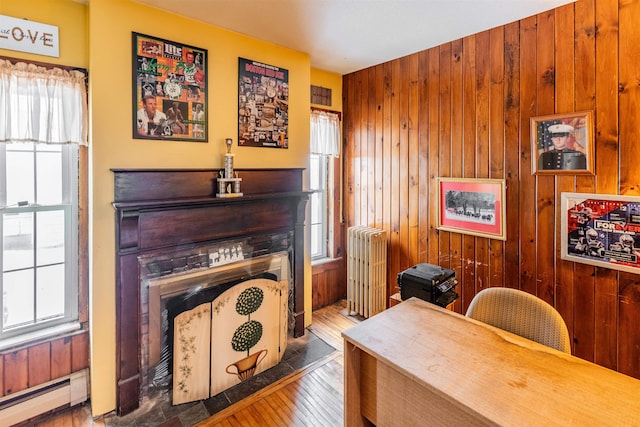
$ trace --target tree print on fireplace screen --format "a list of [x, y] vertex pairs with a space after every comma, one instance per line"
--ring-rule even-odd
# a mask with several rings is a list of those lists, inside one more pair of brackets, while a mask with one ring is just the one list
[[260, 278], [241, 282], [222, 293], [214, 300], [177, 315], [174, 322], [174, 354], [173, 405], [213, 396], [279, 363], [287, 347], [288, 291], [288, 280], [275, 280]]
[[263, 331], [263, 327], [261, 323], [255, 320], [251, 320], [251, 313], [258, 310], [264, 299], [264, 293], [259, 287], [252, 287], [245, 290], [240, 294], [236, 303], [236, 312], [242, 316], [247, 316], [248, 320], [237, 328], [232, 338], [231, 345], [233, 349], [238, 352], [247, 352], [245, 357], [227, 366], [226, 372], [237, 376], [242, 382], [253, 375], [258, 364], [268, 351], [267, 349], [262, 349], [250, 355], [250, 349], [256, 345], [262, 337]]

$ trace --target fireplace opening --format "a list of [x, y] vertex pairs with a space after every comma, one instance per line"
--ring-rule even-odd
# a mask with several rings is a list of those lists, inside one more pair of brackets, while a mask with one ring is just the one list
[[[275, 366], [281, 359], [294, 324], [290, 301], [292, 295], [290, 257], [292, 242], [290, 232], [268, 236], [257, 236], [244, 239], [230, 240], [138, 257], [141, 277], [141, 349], [140, 354], [141, 374], [141, 400], [172, 390], [174, 404], [207, 398], [242, 381], [241, 375], [233, 376], [231, 341], [240, 339], [232, 333], [242, 325], [256, 326], [256, 315], [252, 313], [245, 319], [233, 310], [241, 288], [249, 286], [245, 294], [258, 285], [264, 290], [257, 291], [265, 301], [269, 301], [271, 313], [260, 316], [260, 332], [265, 334], [251, 346], [253, 353], [261, 352], [254, 374]], [[228, 369], [221, 373], [221, 363]]]

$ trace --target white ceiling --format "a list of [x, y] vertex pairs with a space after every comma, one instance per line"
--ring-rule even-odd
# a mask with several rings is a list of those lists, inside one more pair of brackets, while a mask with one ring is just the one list
[[576, 0], [135, 0], [142, 3], [295, 50], [309, 54], [312, 67], [342, 74], [346, 74], [410, 54], [545, 11]]

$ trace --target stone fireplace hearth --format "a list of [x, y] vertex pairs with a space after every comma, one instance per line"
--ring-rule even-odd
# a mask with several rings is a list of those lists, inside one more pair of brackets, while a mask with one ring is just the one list
[[[267, 169], [237, 170], [243, 178], [243, 197], [219, 199], [214, 197], [216, 185], [217, 171], [207, 170], [131, 170], [113, 169], [115, 180], [116, 237], [117, 413], [122, 416], [138, 408], [148, 381], [149, 362], [160, 358], [157, 342], [158, 305], [152, 306], [148, 303], [166, 298], [170, 292], [179, 292], [182, 285], [164, 284], [162, 277], [176, 275], [186, 279], [217, 266], [210, 274], [234, 275], [232, 268], [223, 268], [218, 259], [233, 255], [239, 259], [261, 259], [266, 255], [284, 251], [291, 278], [288, 288], [289, 335], [296, 337], [304, 335], [304, 248], [303, 239], [305, 207], [308, 196], [302, 189], [302, 169]], [[209, 278], [209, 283], [217, 282], [219, 278]]]

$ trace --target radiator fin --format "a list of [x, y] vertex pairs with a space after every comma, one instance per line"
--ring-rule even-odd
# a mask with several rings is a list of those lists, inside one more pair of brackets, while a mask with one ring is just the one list
[[348, 229], [347, 256], [347, 305], [351, 314], [359, 314], [366, 318], [370, 317], [386, 309], [387, 249], [387, 236], [384, 230], [362, 226], [353, 226]]

